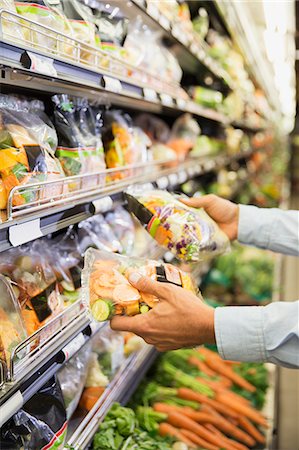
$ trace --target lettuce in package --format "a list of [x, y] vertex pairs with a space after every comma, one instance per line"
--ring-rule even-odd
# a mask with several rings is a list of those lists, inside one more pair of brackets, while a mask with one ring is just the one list
[[167, 282], [186, 289], [196, 293], [196, 290], [190, 275], [169, 264], [165, 264], [160, 262], [138, 258], [128, 257], [94, 249], [88, 249], [85, 255], [85, 262], [82, 276], [83, 300], [94, 319], [98, 321], [105, 321], [109, 319], [114, 315], [124, 315], [131, 316], [146, 313], [158, 303], [158, 298], [153, 295], [148, 293], [140, 292], [129, 283], [128, 278], [131, 273], [137, 271], [143, 275], [155, 280], [162, 282]]
[[186, 206], [167, 191], [157, 190], [145, 191], [135, 187], [130, 190], [125, 194], [128, 202], [128, 208], [145, 227], [152, 237], [161, 245], [166, 248], [174, 254], [180, 259], [191, 262], [195, 262], [209, 259], [226, 251], [229, 246], [229, 241], [226, 235], [219, 229], [217, 225], [206, 213], [203, 209], [197, 209]]

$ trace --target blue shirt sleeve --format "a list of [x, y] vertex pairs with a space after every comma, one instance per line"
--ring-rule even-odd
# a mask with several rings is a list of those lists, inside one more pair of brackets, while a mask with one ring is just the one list
[[217, 347], [220, 355], [223, 359], [252, 362], [270, 362], [290, 368], [299, 368], [299, 301], [293, 302], [276, 302], [266, 306], [254, 307], [246, 307], [242, 306], [230, 307], [217, 307], [215, 313], [215, 331]]
[[267, 249], [280, 253], [297, 256], [299, 255], [299, 211], [285, 211], [275, 208], [272, 209], [260, 208], [253, 206], [239, 205], [239, 214], [238, 237], [239, 242], [245, 244], [252, 245], [260, 248]]

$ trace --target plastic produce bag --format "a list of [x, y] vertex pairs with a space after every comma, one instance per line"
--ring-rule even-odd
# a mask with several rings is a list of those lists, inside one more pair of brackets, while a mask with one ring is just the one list
[[195, 119], [192, 118], [191, 114], [187, 113], [179, 117], [175, 122], [171, 131], [171, 135], [167, 145], [175, 151], [179, 160], [183, 160], [195, 144], [198, 137], [201, 131], [199, 126]]
[[27, 337], [21, 314], [21, 310], [10, 284], [8, 280], [0, 274], [0, 362], [4, 370], [4, 374], [6, 373], [9, 367], [11, 357], [11, 353], [15, 347]]
[[34, 395], [25, 404], [1, 429], [0, 448], [8, 450], [30, 450], [49, 449], [62, 450], [64, 447], [64, 441], [66, 437], [67, 427], [67, 420], [65, 407], [62, 392], [57, 377], [53, 377]]
[[93, 351], [98, 355], [99, 362], [104, 375], [111, 379], [124, 360], [124, 338], [122, 333], [117, 332], [113, 331], [110, 327], [106, 326], [98, 333], [92, 338], [92, 347]]
[[[54, 129], [46, 123], [28, 106], [28, 102], [25, 102], [15, 97], [3, 95], [0, 98], [0, 174], [7, 196], [14, 187], [42, 181], [60, 180], [63, 176], [62, 170], [58, 160], [53, 155], [57, 138]], [[48, 198], [52, 198], [62, 193], [63, 189], [58, 182], [57, 185], [44, 187], [38, 190], [25, 190], [13, 196], [13, 205], [17, 206], [26, 204], [38, 199]]]
[[102, 139], [96, 121], [95, 115], [87, 100], [83, 98], [70, 97], [65, 94], [60, 94], [52, 97], [54, 104], [54, 109], [55, 125], [58, 133], [59, 143], [56, 154], [61, 162], [65, 173], [68, 176], [86, 174], [92, 174], [84, 178], [81, 184], [78, 182], [72, 182], [69, 187], [74, 190], [80, 186], [85, 188], [97, 186], [100, 183], [104, 184], [104, 175], [99, 177], [91, 175], [94, 173], [103, 171], [105, 166]]
[[81, 222], [78, 227], [78, 233], [80, 249], [82, 255], [88, 247], [93, 247], [104, 250], [112, 252], [121, 252], [122, 248], [121, 244], [115, 235], [114, 232], [101, 213], [94, 216]]
[[[103, 139], [107, 168], [118, 168], [133, 164], [142, 161], [143, 149], [140, 149], [136, 143], [136, 136], [134, 136], [134, 132], [132, 120], [128, 114], [124, 114], [120, 111], [117, 110], [105, 111], [104, 120]], [[131, 169], [120, 172], [114, 172], [113, 174], [109, 174], [108, 179], [113, 180], [121, 179], [131, 175]]]
[[[14, 42], [19, 41], [23, 42], [24, 38], [22, 27], [21, 24], [21, 20], [15, 17], [11, 16], [8, 20], [3, 17], [1, 21], [1, 28], [0, 35], [11, 40], [13, 37]], [[4, 9], [13, 13], [16, 13], [16, 8], [15, 4], [13, 0], [0, 0], [0, 9]]]
[[125, 194], [128, 202], [128, 208], [139, 220], [143, 224], [154, 239], [161, 245], [173, 253], [180, 259], [187, 261], [194, 262], [209, 259], [226, 251], [229, 246], [229, 241], [225, 234], [220, 230], [215, 222], [207, 215], [203, 209], [199, 209], [191, 208], [183, 204], [172, 195], [166, 191], [155, 190], [144, 192], [137, 187], [130, 190]]
[[16, 248], [10, 250], [0, 255], [0, 272], [9, 277], [12, 281], [12, 286], [22, 310], [22, 315], [28, 335], [30, 335], [52, 318], [63, 310], [64, 304], [57, 285], [54, 271], [46, 257], [44, 241], [37, 240], [32, 243]]
[[[65, 30], [65, 22], [53, 9], [47, 6], [41, 1], [38, 3], [32, 3], [24, 1], [25, 2], [15, 2], [17, 12], [21, 16], [41, 25], [41, 26], [37, 26], [31, 23], [29, 27], [27, 22], [23, 21], [24, 25], [22, 28], [25, 41], [38, 49], [46, 50], [51, 53], [58, 53], [59, 48], [58, 45], [59, 41], [56, 37], [55, 31], [63, 33]], [[45, 26], [52, 29], [53, 31], [46, 29], [41, 34], [42, 26]]]
[[135, 125], [139, 127], [146, 133], [153, 143], [162, 143], [166, 144], [168, 142], [170, 135], [170, 130], [167, 124], [161, 119], [153, 115], [146, 113], [142, 113], [137, 116], [134, 121]]
[[120, 243], [122, 248], [122, 253], [129, 255], [133, 249], [135, 236], [135, 229], [133, 221], [131, 216], [122, 206], [118, 206], [112, 211], [106, 214], [106, 220], [108, 224], [109, 224]]
[[90, 341], [60, 369], [57, 376], [60, 383], [67, 412], [67, 420], [71, 417], [78, 405], [85, 383], [87, 376], [87, 371], [88, 363], [91, 353], [91, 343]]
[[136, 271], [155, 280], [163, 282], [168, 282], [187, 289], [196, 292], [190, 275], [183, 272], [171, 265], [138, 258], [127, 257], [111, 253], [90, 249], [86, 252], [84, 268], [82, 274], [82, 278], [83, 300], [90, 312], [93, 318], [99, 321], [104, 321], [109, 319], [114, 315], [126, 315], [131, 316], [148, 312], [151, 309], [157, 304], [158, 300], [155, 296], [147, 293], [140, 292], [129, 283], [128, 278], [131, 272]]

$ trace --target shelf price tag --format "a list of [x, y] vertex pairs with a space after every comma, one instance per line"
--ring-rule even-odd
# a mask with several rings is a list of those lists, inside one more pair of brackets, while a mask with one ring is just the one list
[[29, 51], [25, 51], [21, 56], [20, 61], [23, 67], [32, 71], [53, 77], [57, 77], [57, 72], [54, 66], [54, 60], [48, 57], [43, 56], [33, 53]]
[[104, 213], [112, 209], [113, 205], [113, 201], [111, 197], [110, 196], [106, 196], [106, 197], [101, 198], [93, 201], [92, 204], [94, 208], [94, 214], [100, 213]]
[[40, 219], [38, 218], [33, 220], [19, 224], [11, 226], [9, 229], [9, 240], [11, 245], [15, 247], [41, 237], [43, 236], [40, 226]]
[[192, 43], [191, 44], [190, 49], [192, 53], [196, 55], [198, 51], [198, 47], [194, 42]]
[[178, 178], [177, 174], [173, 173], [174, 174], [170, 174], [168, 178], [169, 178], [169, 181], [171, 185], [175, 185], [178, 184]]
[[161, 14], [160, 17], [159, 22], [162, 27], [167, 30], [171, 29], [170, 28], [170, 22], [167, 17], [163, 14]]
[[162, 177], [157, 180], [157, 184], [159, 189], [165, 189], [168, 185], [168, 178], [166, 177]]
[[158, 9], [156, 5], [151, 2], [151, 3], [148, 4], [147, 9], [147, 13], [154, 19], [158, 21], [159, 21], [160, 14]]
[[143, 88], [143, 92], [144, 96], [145, 99], [150, 101], [157, 102], [158, 100], [157, 92], [150, 88]]
[[83, 345], [85, 342], [85, 338], [83, 334], [82, 333], [78, 333], [80, 334], [78, 335], [62, 349], [62, 352], [65, 358], [65, 361], [69, 360]]
[[119, 79], [113, 78], [109, 76], [104, 75], [103, 77], [104, 87], [108, 90], [115, 93], [120, 93], [122, 90], [122, 85]]
[[169, 106], [169, 107], [173, 106], [173, 101], [172, 97], [167, 94], [160, 94], [162, 104], [165, 106]]

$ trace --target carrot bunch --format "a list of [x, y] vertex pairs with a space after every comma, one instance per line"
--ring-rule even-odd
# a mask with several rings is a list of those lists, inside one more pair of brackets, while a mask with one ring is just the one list
[[157, 426], [158, 431], [161, 436], [170, 436], [177, 440], [184, 442], [190, 448], [203, 448], [209, 450], [245, 450], [254, 447], [256, 442], [265, 443], [265, 438], [259, 428], [267, 428], [267, 422], [264, 416], [252, 406], [249, 400], [232, 391], [232, 387], [238, 386], [250, 393], [255, 391], [256, 387], [234, 371], [234, 367], [237, 363], [224, 361], [214, 352], [205, 348], [200, 348], [195, 350], [181, 350], [177, 352], [171, 352], [163, 356], [157, 371], [157, 380], [165, 386], [160, 386], [151, 381], [145, 390], [144, 395], [150, 394], [146, 399], [152, 408], [145, 408], [144, 413], [148, 415], [150, 410], [161, 415], [162, 419]]

